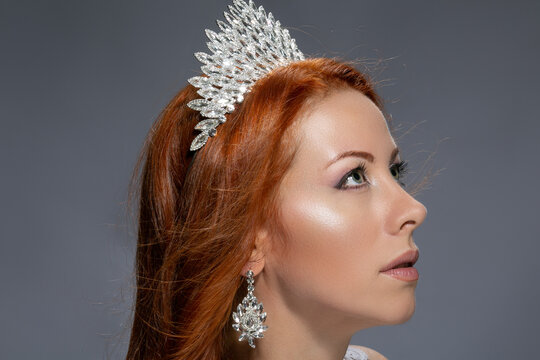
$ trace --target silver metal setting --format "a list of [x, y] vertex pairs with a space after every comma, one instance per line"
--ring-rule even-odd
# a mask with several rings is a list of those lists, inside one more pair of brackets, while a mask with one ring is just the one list
[[279, 21], [275, 21], [271, 12], [267, 14], [262, 6], [256, 8], [252, 0], [247, 3], [242, 0], [233, 0], [233, 4], [228, 6], [229, 12], [223, 12], [227, 23], [217, 20], [221, 32], [217, 33], [208, 29], [204, 30], [210, 41], [206, 43], [211, 53], [198, 52], [193, 55], [204, 65], [200, 68], [206, 76], [198, 76], [190, 78], [187, 82], [200, 89], [196, 92], [204, 98], [190, 101], [187, 106], [199, 112], [205, 118], [194, 127], [201, 131], [191, 143], [190, 151], [195, 151], [205, 145], [209, 137], [215, 136], [217, 126], [226, 121], [225, 114], [232, 112], [235, 108], [235, 104], [243, 102], [244, 94], [250, 91], [253, 84], [272, 70], [295, 61], [304, 60], [304, 55], [297, 47], [295, 40], [291, 38], [288, 29], [283, 29]]
[[237, 307], [237, 312], [233, 312], [232, 317], [235, 322], [231, 325], [235, 330], [241, 332], [241, 334], [238, 340], [241, 341], [247, 339], [251, 347], [255, 349], [254, 339], [259, 338], [263, 338], [263, 333], [269, 327], [263, 324], [267, 316], [266, 312], [263, 312], [263, 304], [257, 302], [257, 298], [253, 295], [254, 287], [253, 271], [248, 269], [247, 273], [248, 293]]

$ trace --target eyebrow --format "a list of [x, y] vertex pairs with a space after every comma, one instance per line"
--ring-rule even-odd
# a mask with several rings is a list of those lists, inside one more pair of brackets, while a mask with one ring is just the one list
[[[347, 157], [360, 157], [365, 158], [368, 162], [372, 163], [376, 160], [373, 154], [363, 151], [351, 150], [342, 153], [338, 155], [334, 158], [327, 164], [326, 168], [330, 167], [331, 165], [340, 160]], [[399, 153], [400, 149], [397, 147], [392, 150], [392, 152], [390, 158], [390, 163], [392, 163]]]

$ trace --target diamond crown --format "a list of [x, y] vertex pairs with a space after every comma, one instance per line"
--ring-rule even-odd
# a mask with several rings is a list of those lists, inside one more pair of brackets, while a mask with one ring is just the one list
[[193, 54], [202, 63], [201, 70], [207, 76], [198, 76], [190, 78], [188, 82], [199, 89], [197, 93], [204, 98], [190, 101], [187, 106], [199, 112], [205, 119], [197, 123], [195, 129], [202, 130], [191, 143], [190, 151], [195, 151], [205, 145], [209, 137], [215, 136], [217, 126], [226, 121], [225, 114], [232, 112], [235, 108], [235, 104], [243, 101], [245, 93], [249, 92], [253, 84], [272, 70], [295, 61], [304, 60], [304, 55], [297, 47], [295, 40], [291, 38], [288, 30], [283, 28], [279, 21], [274, 20], [272, 13], [267, 14], [262, 6], [256, 8], [252, 0], [247, 3], [242, 0], [233, 0], [233, 4], [228, 6], [229, 12], [223, 12], [227, 23], [217, 19], [217, 24], [222, 31], [218, 33], [206, 28], [206, 34], [210, 41], [206, 43], [212, 54], [201, 52]]

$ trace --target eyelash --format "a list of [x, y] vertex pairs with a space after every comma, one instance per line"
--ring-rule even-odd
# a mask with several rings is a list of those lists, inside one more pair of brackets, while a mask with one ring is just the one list
[[[362, 163], [357, 167], [348, 172], [337, 185], [337, 189], [343, 190], [350, 189], [356, 189], [365, 186], [365, 184], [360, 185], [356, 186], [344, 186], [348, 178], [357, 171], [359, 171], [364, 179], [364, 183], [368, 183], [366, 179], [367, 174], [367, 170], [365, 165], [366, 164]], [[398, 173], [398, 179], [405, 175], [408, 170], [408, 163], [402, 160], [401, 162], [395, 163], [390, 166], [390, 170], [395, 167]], [[406, 184], [398, 180], [399, 184], [404, 187]]]

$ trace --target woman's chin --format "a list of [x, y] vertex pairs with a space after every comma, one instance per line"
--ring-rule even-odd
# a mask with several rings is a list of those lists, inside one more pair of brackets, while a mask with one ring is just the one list
[[412, 292], [412, 296], [402, 297], [394, 301], [390, 302], [390, 304], [384, 308], [384, 314], [382, 320], [385, 325], [395, 325], [402, 324], [406, 322], [411, 319], [414, 314], [416, 304], [414, 294]]

